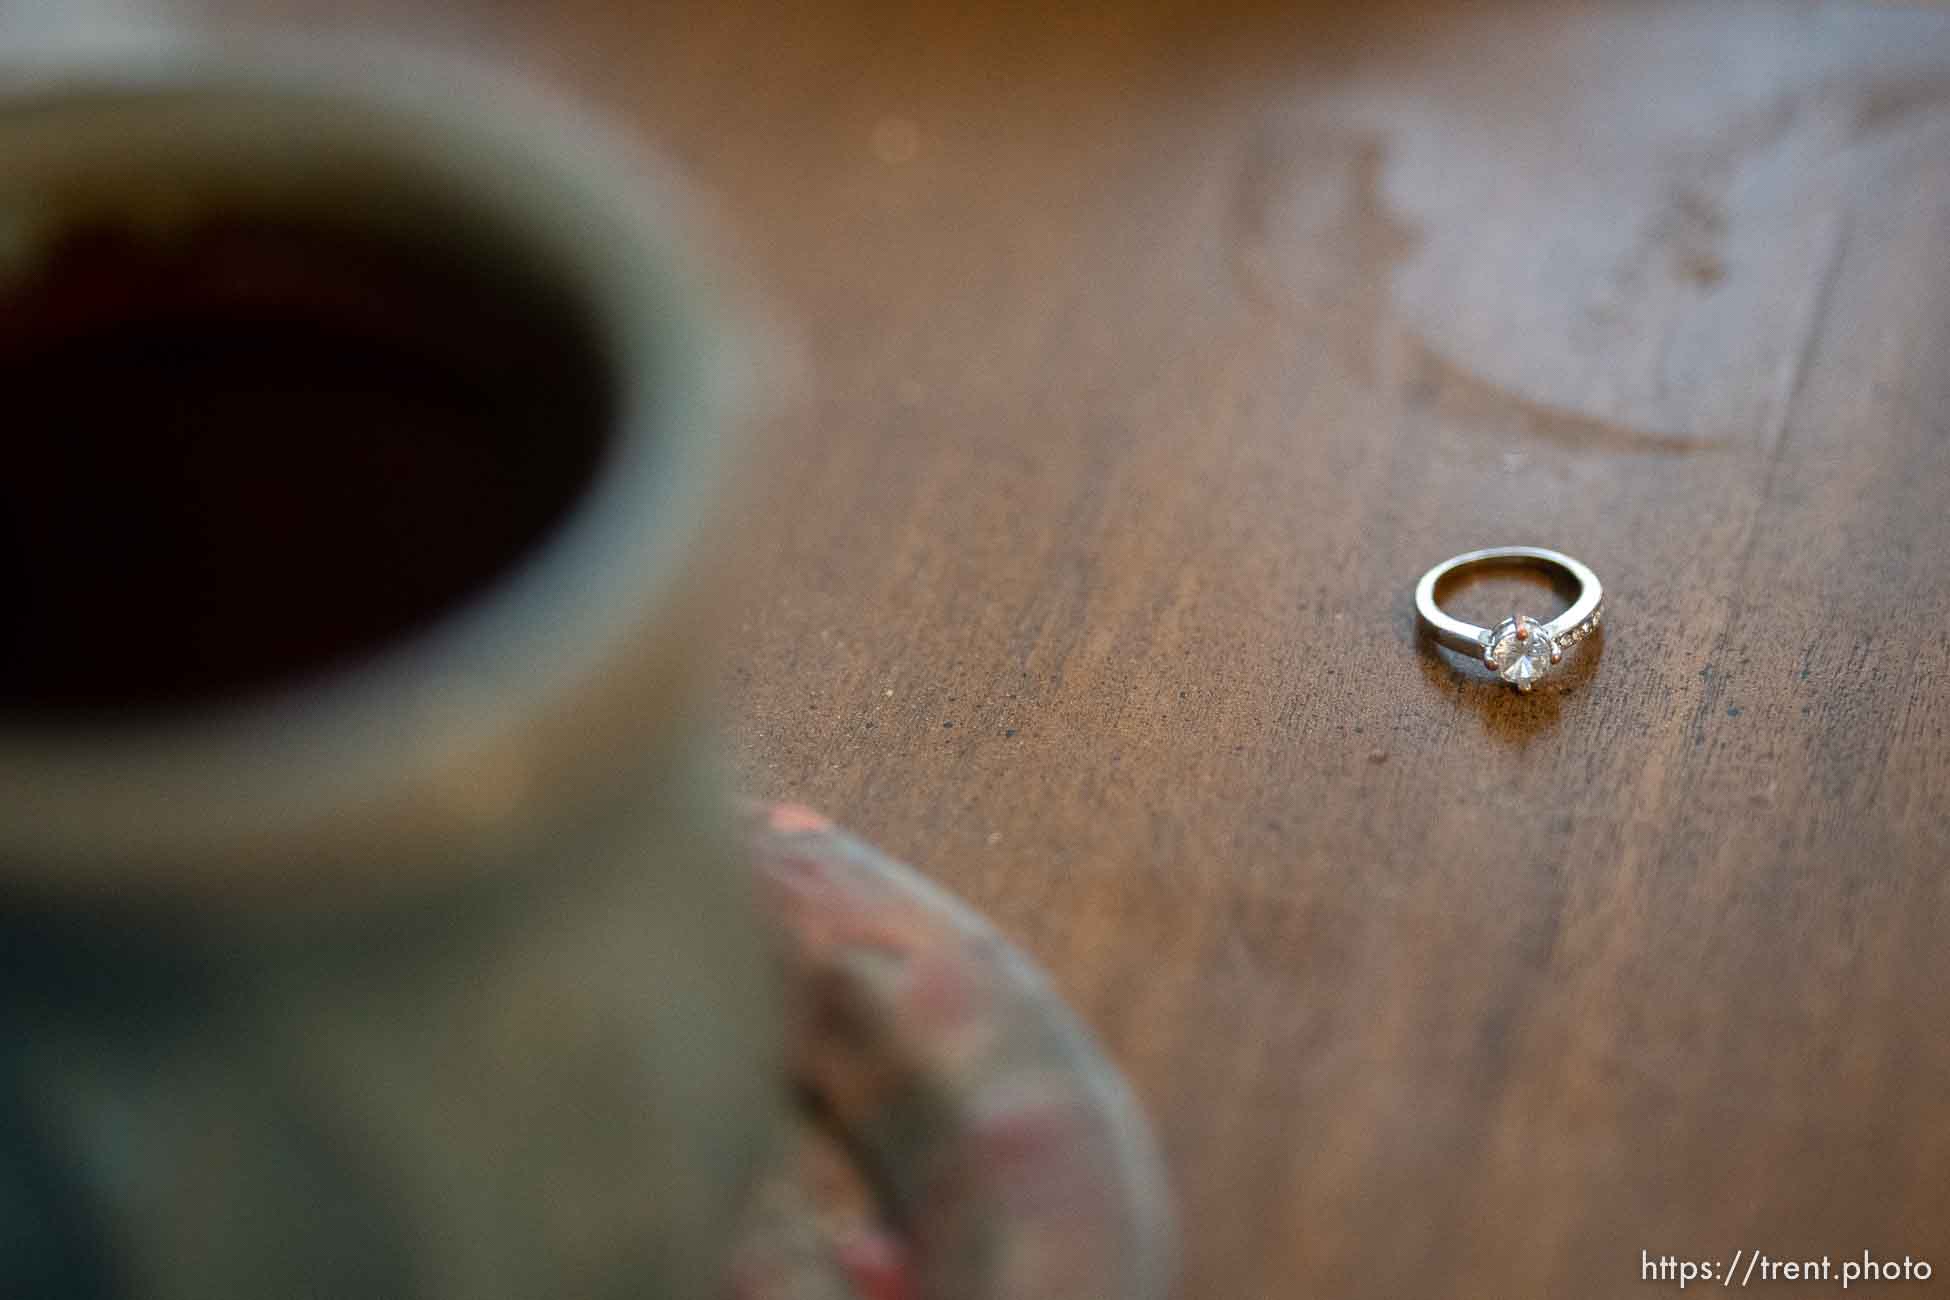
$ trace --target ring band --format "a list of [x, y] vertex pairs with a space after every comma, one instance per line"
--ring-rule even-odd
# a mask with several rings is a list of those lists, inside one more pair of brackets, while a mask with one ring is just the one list
[[[1494, 547], [1457, 555], [1431, 568], [1416, 584], [1415, 603], [1419, 619], [1442, 645], [1470, 654], [1505, 681], [1527, 693], [1561, 659], [1563, 650], [1591, 635], [1603, 618], [1603, 592], [1599, 580], [1587, 566], [1565, 554], [1540, 547]], [[1537, 620], [1520, 613], [1489, 629], [1448, 616], [1436, 604], [1433, 591], [1443, 578], [1466, 569], [1489, 564], [1521, 564], [1566, 574], [1579, 584], [1579, 594], [1567, 610], [1550, 620]]]

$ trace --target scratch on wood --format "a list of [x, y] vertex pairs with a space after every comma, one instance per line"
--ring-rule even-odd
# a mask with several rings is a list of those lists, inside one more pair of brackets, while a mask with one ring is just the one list
[[[1749, 574], [1758, 542], [1764, 530], [1761, 526], [1777, 488], [1779, 466], [1785, 458], [1790, 420], [1819, 344], [1822, 324], [1827, 317], [1851, 228], [1845, 211], [1839, 214], [1794, 353], [1783, 374], [1779, 393], [1768, 429], [1766, 467], [1757, 506], [1749, 522], [1732, 588], [1734, 604], [1716, 642], [1716, 653], [1724, 649], [1745, 606]], [[1702, 712], [1717, 702], [1719, 693], [1710, 684], [1701, 701]]]
[[1845, 211], [1838, 214], [1811, 300], [1811, 306], [1781, 385], [1768, 431], [1770, 468], [1767, 492], [1772, 492], [1772, 464], [1779, 461], [1785, 444], [1789, 417], [1798, 399], [1819, 339], [1822, 323], [1826, 318], [1849, 234], [1848, 216]]

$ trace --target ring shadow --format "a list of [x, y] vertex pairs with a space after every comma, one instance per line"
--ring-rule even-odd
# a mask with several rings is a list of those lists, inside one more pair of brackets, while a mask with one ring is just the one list
[[1558, 721], [1563, 696], [1585, 687], [1596, 672], [1606, 635], [1602, 624], [1583, 641], [1566, 650], [1563, 663], [1537, 689], [1525, 694], [1492, 675], [1478, 661], [1441, 645], [1430, 630], [1415, 619], [1422, 673], [1431, 685], [1449, 693], [1478, 714], [1486, 731], [1496, 740], [1522, 746]]

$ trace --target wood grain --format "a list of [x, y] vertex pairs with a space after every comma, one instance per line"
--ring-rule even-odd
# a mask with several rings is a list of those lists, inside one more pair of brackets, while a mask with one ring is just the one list
[[[612, 6], [588, 3], [395, 11], [392, 17], [538, 66], [635, 124], [715, 193], [754, 274], [800, 333], [811, 384], [771, 435], [776, 504], [750, 525], [755, 577], [728, 672], [736, 765], [755, 792], [816, 804], [969, 897], [1039, 958], [1129, 1071], [1162, 1134], [1184, 1210], [1187, 1297], [1644, 1295], [1639, 1254], [1921, 1257], [1950, 1275], [1950, 328], [1950, 14], [1834, 5], [1219, 7]], [[1522, 699], [1416, 640], [1409, 589], [1424, 567], [1458, 550], [1518, 540], [1571, 550], [1607, 580], [1612, 622], [1560, 690]], [[1549, 594], [1508, 586], [1471, 593], [1489, 611]], [[281, 18], [330, 26], [346, 11], [288, 4]]]

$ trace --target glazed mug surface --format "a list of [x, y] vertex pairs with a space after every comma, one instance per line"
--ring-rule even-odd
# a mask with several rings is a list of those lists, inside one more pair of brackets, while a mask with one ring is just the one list
[[0, 1294], [128, 1296], [706, 1296], [783, 1107], [771, 974], [714, 775], [704, 694], [731, 430], [751, 373], [707, 292], [671, 187], [591, 124], [492, 74], [423, 58], [182, 46], [130, 55], [40, 56], [0, 70], [0, 580]]

